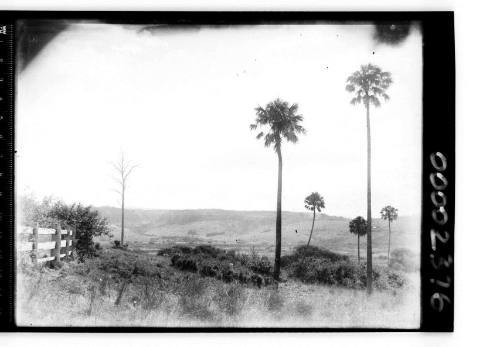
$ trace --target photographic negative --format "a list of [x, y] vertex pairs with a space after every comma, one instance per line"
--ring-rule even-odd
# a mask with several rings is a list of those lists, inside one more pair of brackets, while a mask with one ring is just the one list
[[45, 13], [4, 13], [7, 35], [13, 43], [2, 48], [11, 58], [5, 87], [12, 110], [5, 119], [14, 125], [11, 172], [16, 178], [9, 195], [16, 208], [9, 219], [11, 247], [3, 250], [11, 261], [5, 269], [13, 273], [7, 305], [11, 329], [102, 330], [136, 329], [232, 331], [263, 330], [452, 330], [453, 323], [454, 120], [453, 17], [451, 13], [343, 13]]

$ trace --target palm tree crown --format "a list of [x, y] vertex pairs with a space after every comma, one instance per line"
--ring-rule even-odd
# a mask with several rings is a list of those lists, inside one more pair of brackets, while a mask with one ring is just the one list
[[382, 71], [380, 67], [370, 64], [366, 65], [362, 65], [359, 70], [354, 72], [347, 80], [346, 89], [349, 92], [353, 92], [355, 96], [351, 101], [351, 104], [355, 105], [363, 102], [364, 105], [372, 104], [377, 107], [380, 106], [379, 96], [383, 98], [387, 101], [389, 97], [386, 91], [392, 83], [391, 73]]
[[349, 222], [349, 231], [354, 234], [359, 236], [363, 236], [366, 235], [367, 231], [367, 222], [363, 217], [359, 216]]
[[276, 152], [281, 146], [282, 140], [284, 139], [295, 144], [298, 140], [298, 134], [303, 134], [307, 131], [299, 124], [303, 119], [302, 115], [297, 115], [298, 105], [294, 103], [290, 107], [288, 102], [282, 100], [278, 98], [277, 99], [267, 104], [265, 108], [259, 106], [255, 109], [257, 117], [256, 118], [255, 123], [250, 125], [250, 129], [253, 130], [260, 126], [269, 126], [269, 130], [266, 134], [262, 131], [257, 134], [257, 139], [264, 137], [264, 143], [266, 147], [269, 147], [272, 143]]
[[395, 208], [389, 205], [382, 208], [381, 212], [381, 215], [382, 219], [387, 220], [390, 222], [391, 222], [397, 219], [398, 215], [398, 209]]
[[305, 208], [312, 211], [316, 210], [321, 213], [321, 209], [325, 209], [325, 202], [323, 197], [317, 192], [313, 192], [308, 196], [306, 197], [304, 202], [305, 204]]

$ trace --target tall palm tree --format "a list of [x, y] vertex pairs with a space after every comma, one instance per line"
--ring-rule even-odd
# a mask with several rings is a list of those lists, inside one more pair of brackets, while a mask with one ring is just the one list
[[300, 123], [304, 120], [302, 116], [297, 114], [298, 109], [298, 105], [294, 103], [290, 107], [289, 103], [278, 98], [270, 103], [264, 108], [259, 106], [255, 109], [256, 113], [255, 123], [250, 125], [250, 129], [254, 130], [260, 127], [266, 128], [266, 132], [262, 131], [257, 134], [257, 139], [264, 138], [264, 144], [267, 148], [272, 145], [278, 157], [278, 186], [277, 199], [276, 232], [275, 263], [274, 270], [274, 279], [279, 281], [280, 270], [281, 248], [281, 211], [282, 189], [282, 144], [284, 140], [294, 143], [298, 142], [298, 134], [304, 134], [305, 130]]
[[390, 251], [391, 231], [391, 222], [397, 219], [398, 215], [398, 209], [395, 208], [389, 205], [384, 207], [383, 207], [381, 211], [381, 215], [382, 219], [387, 220], [388, 220], [389, 233], [388, 246], [388, 267], [390, 264]]
[[316, 209], [320, 214], [321, 210], [325, 208], [325, 204], [324, 199], [318, 192], [313, 192], [308, 196], [306, 197], [304, 202], [305, 204], [305, 208], [313, 211], [313, 216], [312, 227], [310, 233], [309, 239], [308, 240], [307, 247], [309, 246], [311, 239], [313, 231], [315, 221]]
[[357, 235], [358, 257], [358, 265], [360, 262], [360, 237], [366, 235], [367, 233], [367, 222], [363, 217], [359, 216], [349, 222], [349, 231], [354, 234]]
[[371, 233], [372, 229], [371, 206], [371, 144], [370, 121], [370, 103], [378, 108], [381, 104], [379, 98], [381, 97], [386, 100], [390, 99], [386, 91], [392, 83], [391, 73], [382, 71], [380, 67], [370, 64], [360, 66], [360, 70], [356, 71], [347, 79], [346, 90], [354, 94], [351, 104], [356, 105], [361, 103], [365, 106], [366, 112], [367, 142], [367, 290], [369, 294], [372, 292], [372, 242]]

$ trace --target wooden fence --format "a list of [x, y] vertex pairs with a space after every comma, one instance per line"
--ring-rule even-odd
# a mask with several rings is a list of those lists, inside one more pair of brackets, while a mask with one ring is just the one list
[[[21, 226], [18, 231], [17, 248], [18, 252], [26, 253], [31, 252], [31, 258], [33, 263], [42, 263], [48, 261], [59, 261], [63, 258], [71, 256], [74, 250], [75, 236], [75, 232], [69, 228], [63, 229], [59, 226], [54, 229], [48, 228], [31, 227]], [[42, 255], [40, 254], [45, 252], [49, 251], [49, 254]]]

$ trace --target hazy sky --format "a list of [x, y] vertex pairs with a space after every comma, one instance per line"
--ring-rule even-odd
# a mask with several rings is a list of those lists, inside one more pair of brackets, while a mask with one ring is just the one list
[[373, 27], [369, 25], [305, 25], [210, 28], [186, 31], [140, 31], [138, 27], [97, 24], [75, 24], [50, 42], [17, 79], [17, 186], [20, 193], [32, 192], [39, 197], [52, 195], [68, 202], [119, 206], [110, 162], [116, 161], [122, 148], [127, 157], [140, 165], [131, 176], [127, 199], [128, 207], [177, 209], [212, 208], [247, 210], [274, 210], [276, 203], [277, 175], [277, 157], [271, 148], [266, 148], [248, 128], [255, 118], [254, 108], [278, 98], [298, 103], [308, 133], [296, 143], [283, 145], [283, 210], [304, 211], [304, 197], [313, 191], [321, 192], [326, 202], [326, 213], [351, 217], [366, 214], [366, 125], [364, 107], [350, 105], [351, 95], [345, 91], [345, 79], [363, 64], [372, 63], [393, 74], [394, 83], [388, 91], [392, 99], [372, 112], [372, 204], [375, 217], [385, 204], [395, 205], [403, 215], [420, 213], [422, 97], [422, 45], [420, 33], [416, 30], [399, 46], [379, 45], [372, 40]]

